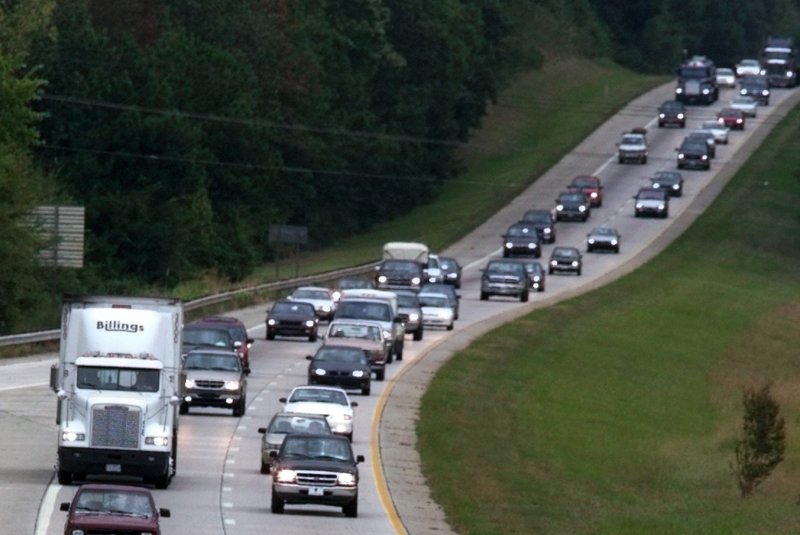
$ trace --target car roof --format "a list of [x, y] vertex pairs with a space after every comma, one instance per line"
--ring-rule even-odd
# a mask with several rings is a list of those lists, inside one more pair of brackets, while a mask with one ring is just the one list
[[136, 492], [150, 495], [152, 494], [148, 488], [143, 486], [139, 486], [134, 484], [122, 484], [100, 483], [84, 483], [77, 489], [76, 493], [81, 491], [90, 490], [118, 491], [125, 492]]
[[237, 318], [230, 316], [211, 315], [213, 316], [205, 316], [199, 319], [192, 322], [193, 324], [202, 323], [223, 323], [230, 324], [243, 325], [243, 322]]
[[189, 355], [198, 354], [221, 356], [231, 356], [237, 358], [237, 361], [240, 358], [238, 353], [232, 349], [221, 348], [213, 346], [209, 346], [205, 347], [201, 347], [190, 350], [184, 355], [188, 357]]
[[330, 293], [330, 289], [325, 287], [315, 286], [303, 286], [295, 289], [294, 291], [302, 290], [321, 291], [328, 293]]

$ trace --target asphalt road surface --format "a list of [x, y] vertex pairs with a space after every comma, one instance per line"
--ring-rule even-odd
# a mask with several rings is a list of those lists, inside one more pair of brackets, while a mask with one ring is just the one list
[[[453, 332], [428, 330], [418, 343], [407, 337], [404, 361], [391, 364], [384, 382], [373, 381], [371, 396], [352, 395], [357, 403], [353, 451], [366, 457], [361, 469], [359, 518], [344, 518], [340, 509], [312, 506], [287, 506], [284, 516], [269, 513], [269, 476], [259, 474], [260, 435], [255, 431], [282, 407], [278, 400], [295, 385], [306, 384], [307, 356], [319, 345], [298, 338], [264, 341], [264, 306], [232, 312], [244, 321], [257, 341], [251, 350], [252, 373], [249, 378], [247, 414], [240, 419], [221, 409], [194, 409], [180, 420], [177, 475], [168, 490], [153, 490], [158, 506], [172, 509], [172, 517], [161, 521], [165, 533], [184, 535], [229, 535], [263, 533], [300, 534], [375, 534], [449, 532], [442, 513], [431, 499], [418, 468], [414, 427], [419, 398], [440, 362], [479, 334], [528, 311], [588, 290], [630, 271], [661, 249], [704, 209], [778, 119], [798, 98], [798, 91], [775, 90], [770, 107], [760, 109], [758, 118], [749, 120], [745, 132], [732, 132], [728, 146], [719, 146], [710, 171], [684, 171], [684, 196], [671, 201], [669, 219], [634, 219], [632, 196], [657, 169], [675, 169], [675, 149], [687, 133], [709, 118], [732, 97], [733, 90], [722, 90], [720, 101], [712, 106], [689, 106], [687, 129], [656, 127], [655, 107], [671, 97], [673, 84], [667, 84], [633, 101], [560, 161], [520, 197], [445, 252], [465, 265], [460, 317]], [[1, 533], [63, 534], [64, 515], [58, 504], [70, 500], [76, 487], [62, 487], [53, 479], [56, 456], [55, 395], [47, 387], [49, 369], [56, 355], [41, 355], [0, 362], [0, 505]], [[584, 253], [583, 275], [548, 275], [546, 293], [532, 293], [530, 303], [496, 297], [487, 302], [479, 301], [479, 270], [489, 258], [500, 255], [501, 234], [529, 208], [553, 208], [556, 195], [578, 174], [598, 174], [604, 183], [604, 203], [586, 223], [558, 223], [557, 245], [574, 245], [585, 251], [585, 234], [596, 225], [614, 226], [622, 233], [621, 253]], [[615, 144], [622, 132], [637, 126], [647, 126], [651, 154], [647, 165], [617, 164]], [[541, 261], [544, 266], [554, 245], [545, 245]]]

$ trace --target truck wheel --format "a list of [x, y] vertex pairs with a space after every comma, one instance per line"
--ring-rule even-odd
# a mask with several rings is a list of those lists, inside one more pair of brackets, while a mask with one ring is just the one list
[[275, 514], [284, 514], [284, 507], [285, 503], [277, 494], [273, 488], [271, 499], [271, 512]]
[[270, 471], [270, 465], [261, 460], [260, 467], [260, 473], [263, 474], [268, 474]]
[[153, 478], [152, 483], [157, 489], [163, 490], [168, 488], [171, 479], [168, 473], [164, 475]]
[[423, 339], [423, 329], [420, 325], [420, 327], [418, 330], [413, 333], [413, 340], [415, 341], [419, 341]]
[[358, 500], [356, 496], [352, 502], [342, 507], [343, 512], [346, 517], [350, 518], [354, 518], [358, 516]]
[[62, 470], [58, 470], [57, 478], [60, 485], [70, 485], [73, 480], [73, 474], [70, 472]]

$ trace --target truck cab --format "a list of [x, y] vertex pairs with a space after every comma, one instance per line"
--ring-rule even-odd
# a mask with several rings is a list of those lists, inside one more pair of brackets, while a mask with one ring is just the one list
[[699, 103], [710, 105], [718, 99], [719, 92], [716, 79], [716, 69], [714, 63], [704, 56], [695, 56], [679, 66], [677, 70], [678, 81], [675, 91], [675, 99], [686, 104], [695, 104]]

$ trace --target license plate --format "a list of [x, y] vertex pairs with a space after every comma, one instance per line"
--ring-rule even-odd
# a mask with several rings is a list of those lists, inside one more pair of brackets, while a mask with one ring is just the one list
[[106, 467], [106, 472], [119, 473], [121, 472], [121, 465], [119, 464], [107, 464]]
[[323, 496], [324, 494], [324, 489], [322, 488], [316, 487], [313, 487], [309, 488], [309, 496]]

